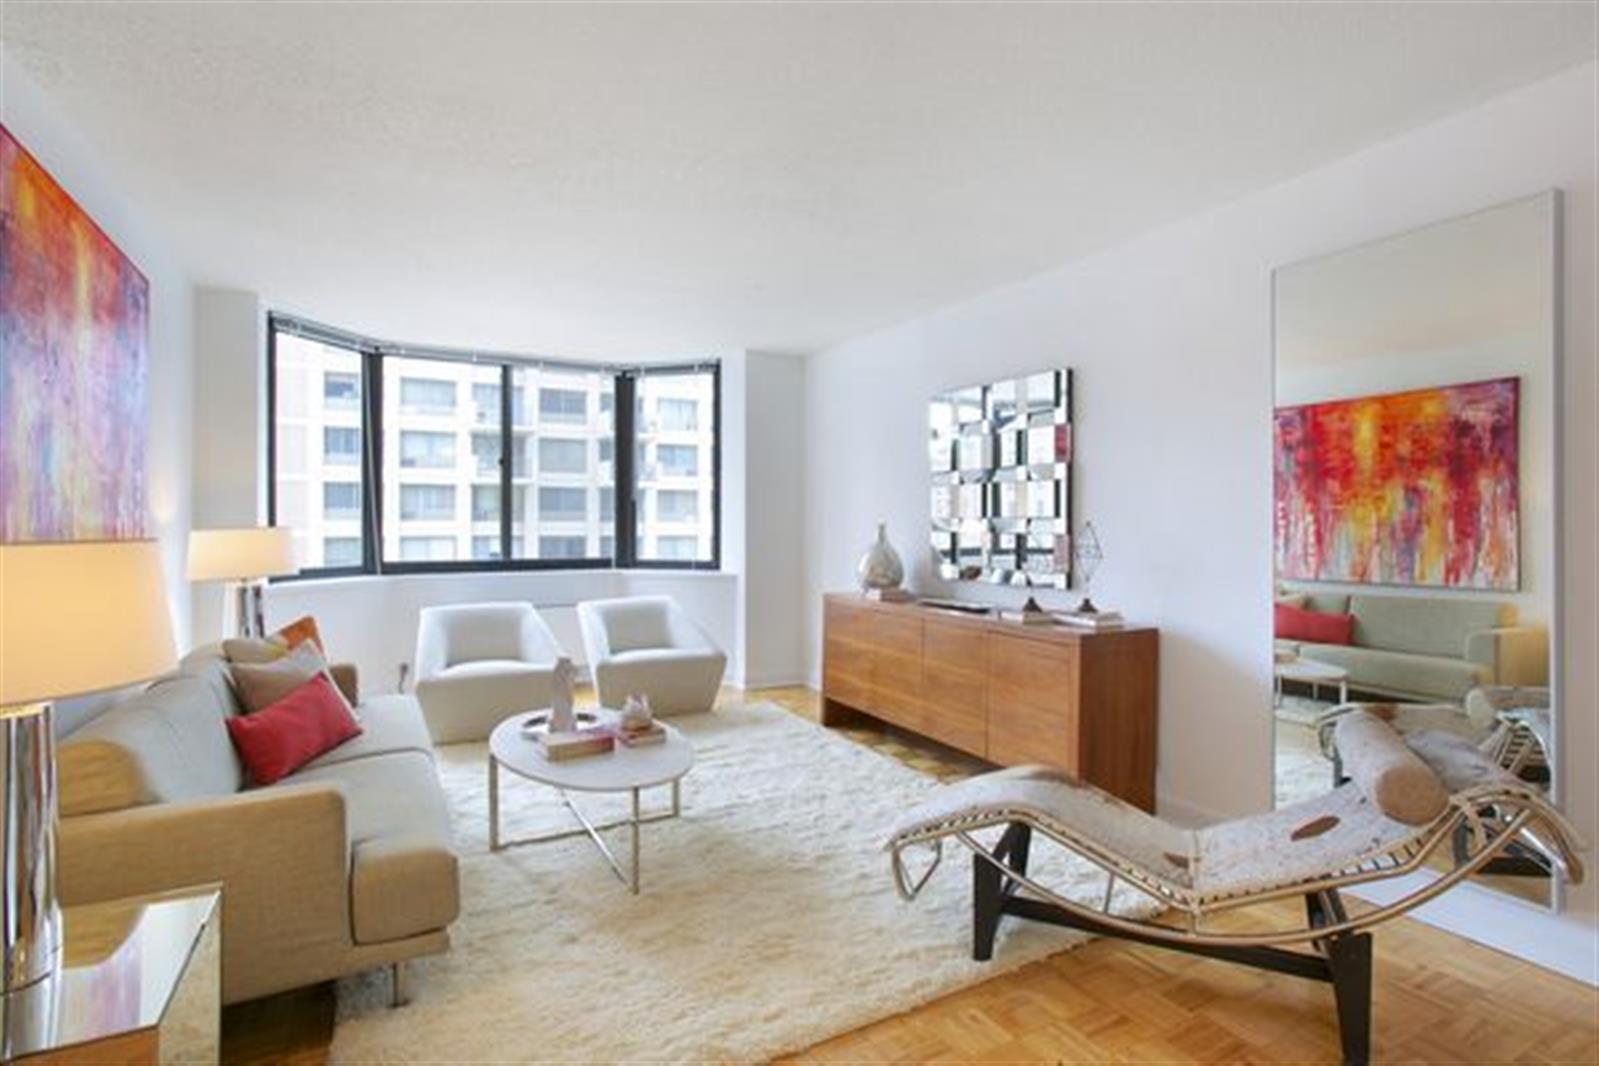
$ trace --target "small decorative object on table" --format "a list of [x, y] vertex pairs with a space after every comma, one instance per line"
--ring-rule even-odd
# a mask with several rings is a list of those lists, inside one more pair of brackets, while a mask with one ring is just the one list
[[860, 560], [857, 570], [858, 579], [864, 594], [869, 598], [892, 602], [903, 602], [913, 600], [913, 596], [901, 588], [904, 577], [903, 564], [898, 554], [889, 542], [886, 535], [886, 523], [879, 521], [876, 539]]
[[576, 678], [576, 670], [569, 657], [561, 656], [557, 660], [552, 673], [551, 708], [548, 731], [557, 733], [570, 732], [576, 728], [573, 706], [573, 691]]
[[1032, 575], [1026, 573], [1024, 576], [1029, 593], [1028, 598], [1021, 609], [1020, 620], [1024, 625], [1054, 625], [1057, 621], [1055, 615], [1041, 606], [1033, 593], [1033, 582]]
[[1081, 575], [1081, 587], [1083, 591], [1083, 598], [1075, 610], [1076, 615], [1091, 615], [1099, 613], [1088, 594], [1091, 581], [1103, 558], [1102, 548], [1091, 520], [1085, 523], [1081, 531], [1073, 541], [1071, 552], [1075, 570]]
[[609, 752], [615, 748], [615, 740], [612, 730], [602, 723], [596, 715], [590, 712], [577, 712], [573, 714], [572, 729], [554, 730], [551, 711], [541, 711], [527, 717], [522, 723], [521, 732], [534, 742], [543, 756], [550, 761], [561, 761]]
[[647, 696], [628, 696], [619, 716], [615, 728], [615, 741], [627, 747], [637, 747], [663, 743], [666, 738], [666, 731], [654, 719]]

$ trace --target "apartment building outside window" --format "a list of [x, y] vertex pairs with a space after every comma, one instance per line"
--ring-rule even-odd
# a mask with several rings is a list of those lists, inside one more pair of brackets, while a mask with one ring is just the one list
[[[294, 529], [306, 573], [598, 565], [716, 566], [716, 366], [643, 371], [409, 350], [401, 356], [385, 345], [273, 315], [271, 334], [273, 433], [271, 485], [274, 520]], [[618, 395], [626, 390], [626, 418], [618, 418]], [[626, 448], [618, 448], [617, 433], [629, 434]]]

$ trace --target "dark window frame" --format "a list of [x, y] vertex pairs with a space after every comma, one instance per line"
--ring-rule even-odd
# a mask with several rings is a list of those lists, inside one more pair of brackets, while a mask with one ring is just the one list
[[[269, 313], [266, 332], [267, 422], [266, 468], [269, 524], [277, 521], [277, 346], [279, 334], [298, 335], [361, 355], [361, 520], [362, 564], [356, 565], [305, 569], [273, 581], [290, 581], [368, 575], [598, 569], [721, 570], [722, 440], [721, 367], [719, 361], [667, 365], [621, 366], [395, 345], [288, 315]], [[496, 365], [500, 370], [500, 559], [493, 560], [458, 559], [436, 563], [382, 559], [383, 360], [389, 356]], [[513, 369], [532, 365], [557, 366], [608, 374], [613, 377], [613, 519], [601, 542], [609, 535], [614, 549], [610, 557], [536, 559], [512, 558], [514, 409]], [[712, 554], [707, 560], [650, 559], [637, 557], [636, 502], [636, 382], [644, 375], [708, 373], [712, 376]], [[540, 471], [530, 471], [532, 489], [540, 486]]]

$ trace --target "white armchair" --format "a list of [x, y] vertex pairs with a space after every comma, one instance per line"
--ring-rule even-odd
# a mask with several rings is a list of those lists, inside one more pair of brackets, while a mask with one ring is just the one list
[[415, 663], [415, 692], [434, 743], [445, 743], [485, 739], [500, 721], [513, 714], [550, 705], [554, 663], [563, 653], [551, 630], [530, 604], [510, 602], [454, 605], [423, 608], [420, 613]]
[[601, 706], [619, 707], [629, 695], [647, 695], [654, 713], [665, 715], [709, 711], [713, 706], [726, 668], [726, 656], [670, 596], [648, 596], [578, 603], [577, 612], [587, 656]]

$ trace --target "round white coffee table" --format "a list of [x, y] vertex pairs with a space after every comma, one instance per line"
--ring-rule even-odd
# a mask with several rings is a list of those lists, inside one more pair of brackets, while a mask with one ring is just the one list
[[1339, 688], [1339, 704], [1348, 703], [1348, 673], [1346, 669], [1300, 657], [1275, 662], [1274, 671], [1277, 682], [1277, 697], [1281, 700], [1281, 681], [1289, 680], [1310, 684], [1314, 695], [1319, 695], [1319, 686], [1323, 684], [1337, 684]]
[[[679, 816], [681, 809], [680, 781], [693, 764], [693, 747], [673, 726], [661, 721], [667, 737], [663, 743], [637, 747], [618, 746], [611, 752], [560, 761], [547, 760], [536, 742], [523, 733], [522, 724], [530, 715], [525, 711], [502, 721], [492, 732], [488, 745], [490, 847], [493, 852], [512, 846], [564, 839], [587, 833], [620, 880], [636, 895], [640, 885], [640, 825]], [[576, 829], [511, 840], [500, 839], [499, 772], [501, 766], [522, 778], [554, 787], [582, 827]], [[630, 817], [599, 825], [593, 824], [571, 800], [571, 792], [606, 793], [630, 792]], [[629, 827], [630, 853], [627, 869], [621, 864], [600, 835], [603, 831], [624, 826]], [[641, 790], [670, 785], [671, 808], [641, 815]]]

